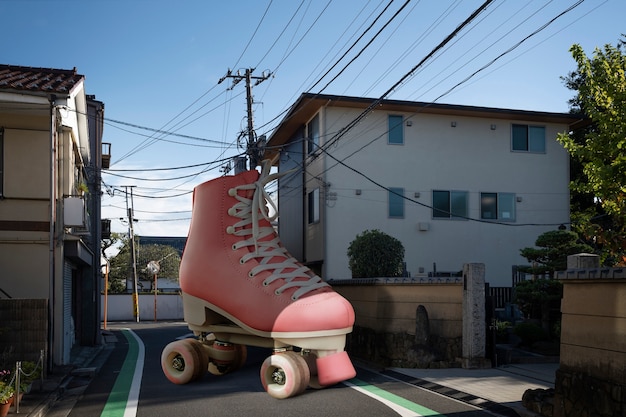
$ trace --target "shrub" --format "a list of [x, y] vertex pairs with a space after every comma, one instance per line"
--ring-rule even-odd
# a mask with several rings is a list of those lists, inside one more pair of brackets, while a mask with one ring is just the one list
[[548, 339], [548, 335], [546, 331], [540, 326], [536, 324], [529, 322], [525, 322], [517, 325], [514, 329], [514, 333], [522, 340], [522, 344], [526, 346], [531, 346], [535, 343], [539, 341], [544, 341]]
[[516, 285], [514, 291], [514, 300], [520, 308], [527, 318], [536, 319], [542, 319], [543, 311], [548, 311], [552, 304], [557, 308], [560, 306], [560, 301], [562, 297], [563, 290], [563, 286], [560, 281], [549, 279], [524, 280]]
[[501, 321], [496, 319], [493, 323], [494, 329], [496, 333], [496, 339], [499, 341], [507, 341], [508, 339], [508, 331], [512, 324], [508, 321]]
[[357, 236], [350, 244], [347, 252], [349, 259], [349, 265], [353, 278], [392, 277], [402, 276], [403, 271], [404, 247], [400, 241], [378, 230], [367, 230]]

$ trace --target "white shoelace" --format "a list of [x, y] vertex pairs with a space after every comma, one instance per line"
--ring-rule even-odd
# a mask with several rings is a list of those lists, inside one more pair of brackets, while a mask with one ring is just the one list
[[[240, 201], [229, 209], [229, 215], [240, 218], [239, 222], [227, 228], [227, 233], [244, 238], [232, 246], [235, 250], [243, 247], [254, 246], [254, 250], [242, 257], [241, 264], [255, 258], [259, 260], [259, 265], [252, 268], [249, 274], [251, 278], [263, 271], [271, 271], [271, 275], [262, 282], [267, 286], [278, 280], [284, 280], [284, 284], [275, 291], [277, 295], [290, 288], [299, 288], [292, 294], [292, 299], [296, 300], [303, 295], [316, 289], [328, 286], [320, 277], [316, 275], [307, 267], [299, 264], [280, 243], [278, 235], [268, 240], [261, 240], [275, 234], [273, 227], [259, 227], [259, 214], [270, 223], [278, 217], [277, 208], [265, 189], [266, 184], [286, 174], [286, 173], [269, 174], [271, 166], [266, 160], [262, 165], [262, 171], [256, 183], [242, 185], [229, 190], [229, 195]], [[240, 191], [255, 190], [251, 199], [241, 196]], [[266, 202], [270, 204], [274, 214], [270, 216]], [[273, 258], [283, 258], [282, 262], [270, 262]]]

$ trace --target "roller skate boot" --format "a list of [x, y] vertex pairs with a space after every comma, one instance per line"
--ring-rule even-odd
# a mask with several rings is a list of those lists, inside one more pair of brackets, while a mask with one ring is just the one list
[[261, 173], [253, 169], [234, 176], [226, 176], [203, 183], [194, 189], [191, 226], [181, 263], [179, 276], [182, 293], [185, 320], [198, 339], [168, 345], [162, 355], [162, 367], [169, 380], [175, 383], [185, 383], [199, 377], [196, 367], [217, 375], [235, 370], [245, 362], [246, 345], [273, 348], [275, 353], [266, 359], [261, 368], [261, 382], [268, 393], [275, 398], [286, 398], [300, 393], [308, 387], [321, 388], [354, 377], [356, 373], [344, 348], [346, 335], [352, 331], [354, 312], [351, 304], [308, 268], [294, 259], [282, 245], [271, 223], [277, 215], [269, 215], [267, 203], [276, 209], [266, 192], [265, 185], [277, 178], [279, 174], [269, 174], [270, 165], [264, 161]]

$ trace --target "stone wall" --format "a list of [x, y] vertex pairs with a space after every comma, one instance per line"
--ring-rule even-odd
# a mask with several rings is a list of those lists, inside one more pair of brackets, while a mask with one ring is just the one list
[[334, 289], [351, 302], [355, 310], [356, 319], [353, 331], [348, 337], [346, 349], [352, 356], [372, 361], [381, 366], [395, 366], [425, 368], [461, 366], [463, 323], [462, 315], [463, 283], [459, 278], [380, 278], [376, 279], [355, 279], [330, 282]]
[[556, 278], [562, 281], [564, 285], [563, 299], [561, 304], [562, 320], [560, 368], [555, 377], [554, 417], [584, 417], [588, 416], [611, 417], [626, 417], [626, 269], [598, 269], [572, 270], [557, 273]]

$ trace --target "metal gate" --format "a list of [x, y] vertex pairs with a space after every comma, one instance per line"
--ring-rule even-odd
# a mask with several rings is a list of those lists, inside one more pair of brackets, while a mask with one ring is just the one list
[[73, 346], [74, 345], [75, 335], [74, 323], [72, 315], [73, 307], [73, 277], [76, 270], [74, 265], [70, 262], [66, 260], [64, 263], [63, 276], [63, 300], [62, 323], [62, 332], [63, 336], [62, 351], [61, 355], [63, 364], [67, 364], [70, 363], [70, 353]]

